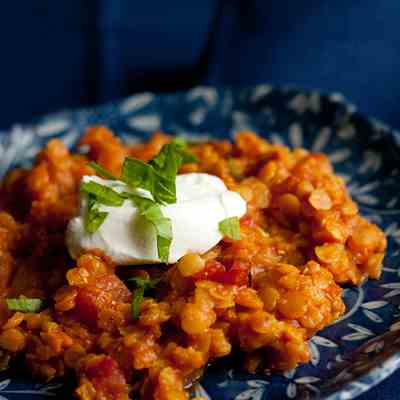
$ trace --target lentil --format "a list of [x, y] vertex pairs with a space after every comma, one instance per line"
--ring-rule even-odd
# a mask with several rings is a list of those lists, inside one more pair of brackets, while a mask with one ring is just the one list
[[[79, 144], [90, 147], [87, 155], [70, 153], [60, 140], [52, 139], [42, 150], [31, 169], [15, 169], [6, 176], [0, 188], [0, 283], [2, 287], [0, 314], [0, 351], [12, 356], [22, 352], [32, 373], [46, 379], [64, 375], [68, 369], [74, 371], [79, 381], [76, 396], [82, 400], [126, 400], [135, 392], [146, 400], [188, 400], [188, 394], [184, 386], [211, 361], [231, 353], [233, 343], [247, 354], [244, 367], [253, 372], [262, 366], [285, 371], [310, 360], [307, 339], [345, 313], [339, 283], [359, 284], [368, 277], [379, 278], [386, 245], [384, 233], [358, 214], [358, 207], [351, 199], [342, 180], [335, 175], [327, 157], [301, 149], [289, 150], [286, 146], [272, 144], [251, 132], [238, 132], [234, 143], [219, 141], [190, 145], [190, 150], [198, 157], [198, 162], [182, 166], [181, 172], [205, 172], [219, 176], [229, 188], [240, 193], [247, 202], [247, 213], [241, 220], [241, 241], [225, 239], [204, 255], [188, 254], [175, 265], [133, 270], [117, 266], [97, 251], [82, 254], [74, 263], [68, 256], [64, 242], [64, 233], [68, 221], [77, 211], [80, 179], [95, 172], [86, 164], [92, 159], [115, 174], [120, 174], [123, 159], [129, 155], [148, 162], [171, 138], [159, 131], [146, 143], [125, 146], [107, 127], [95, 126], [87, 130]], [[154, 298], [146, 296], [141, 303], [139, 319], [133, 320], [130, 309], [133, 295], [123, 281], [133, 276], [161, 280]], [[39, 313], [13, 313], [6, 309], [4, 298], [21, 296], [49, 299], [50, 306]], [[241, 173], [232, 170], [229, 160], [234, 160]]]

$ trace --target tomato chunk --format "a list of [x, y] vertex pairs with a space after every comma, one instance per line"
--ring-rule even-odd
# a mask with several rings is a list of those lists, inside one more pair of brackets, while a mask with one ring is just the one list
[[248, 285], [248, 267], [244, 263], [227, 261], [225, 265], [217, 261], [209, 261], [203, 270], [197, 274], [193, 275], [193, 279], [196, 281], [201, 280], [209, 280], [221, 283], [242, 286]]
[[129, 388], [125, 379], [124, 375], [120, 369], [116, 361], [110, 357], [106, 356], [95, 356], [86, 363], [83, 368], [83, 374], [90, 380], [97, 392], [98, 398], [105, 398], [111, 400], [118, 400], [127, 399], [128, 397]]

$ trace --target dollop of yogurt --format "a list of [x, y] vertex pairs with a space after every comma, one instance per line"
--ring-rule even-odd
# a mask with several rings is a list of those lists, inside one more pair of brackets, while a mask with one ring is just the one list
[[[207, 252], [223, 238], [218, 228], [219, 222], [226, 218], [243, 216], [246, 211], [246, 203], [238, 193], [228, 190], [222, 180], [215, 176], [203, 173], [190, 173], [176, 176], [176, 189], [177, 203], [169, 204], [161, 207], [163, 215], [171, 220], [173, 237], [169, 254], [168, 263], [173, 263], [179, 260], [184, 255], [192, 252], [201, 254]], [[99, 249], [112, 259], [117, 265], [132, 265], [161, 263], [157, 251], [156, 233], [154, 227], [139, 214], [138, 210], [130, 200], [125, 200], [121, 207], [115, 207], [100, 205], [99, 210], [108, 212], [108, 216], [96, 232], [88, 234], [84, 227], [84, 216], [86, 212], [87, 204], [86, 196], [81, 195], [79, 215], [69, 222], [66, 234], [66, 244], [72, 257], [76, 258], [83, 252], [88, 250]], [[119, 192], [127, 191], [138, 194], [143, 197], [151, 198], [151, 193], [141, 189], [131, 189], [122, 182], [102, 179], [96, 176], [84, 176], [82, 181], [87, 182], [92, 180], [96, 182], [110, 187]]]

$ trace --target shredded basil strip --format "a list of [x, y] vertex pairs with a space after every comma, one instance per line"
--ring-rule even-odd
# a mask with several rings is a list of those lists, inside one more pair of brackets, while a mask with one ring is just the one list
[[138, 209], [140, 214], [148, 221], [152, 224], [156, 231], [157, 239], [157, 246], [158, 256], [162, 262], [168, 262], [169, 251], [172, 241], [172, 227], [171, 220], [163, 216], [160, 205], [149, 199], [125, 192], [122, 194], [130, 199]]
[[231, 217], [223, 220], [219, 222], [219, 229], [222, 234], [227, 237], [234, 240], [240, 240], [240, 222], [238, 217]]
[[125, 159], [122, 170], [122, 180], [130, 186], [135, 188], [139, 187], [149, 191], [152, 195], [155, 202], [161, 204], [171, 204], [176, 202], [176, 186], [175, 182], [177, 173], [179, 168], [182, 164], [196, 161], [196, 158], [186, 150], [182, 140], [175, 139], [164, 146], [156, 157], [148, 163], [129, 157]]
[[12, 298], [6, 299], [7, 306], [10, 311], [18, 311], [26, 313], [30, 312], [33, 313], [39, 312], [43, 307], [44, 305], [44, 301], [40, 299], [36, 298], [26, 298], [20, 297], [22, 298]]
[[147, 290], [155, 288], [158, 283], [159, 283], [160, 279], [154, 279], [152, 280], [148, 278], [136, 277], [132, 277], [127, 279], [127, 282], [131, 282], [135, 283], [137, 287], [144, 287], [146, 291]]
[[187, 151], [187, 142], [185, 138], [178, 136], [173, 139], [170, 143], [172, 145], [179, 151], [182, 157], [182, 164], [193, 163], [198, 162], [198, 161], [197, 157], [192, 154], [188, 149]]
[[119, 193], [109, 187], [93, 181], [81, 183], [81, 192], [88, 194], [88, 205], [84, 222], [86, 231], [90, 233], [94, 233], [99, 228], [109, 214], [99, 210], [99, 204], [118, 207], [122, 205], [125, 199], [129, 198], [139, 210], [140, 214], [153, 225], [156, 231], [158, 256], [162, 262], [167, 262], [172, 241], [172, 227], [170, 219], [163, 216], [160, 205], [176, 203], [176, 176], [181, 165], [185, 163], [197, 162], [196, 157], [186, 150], [186, 142], [181, 138], [175, 138], [169, 143], [163, 146], [158, 155], [148, 163], [129, 157], [125, 158], [122, 168], [122, 175], [118, 178], [97, 163], [93, 162], [88, 163], [99, 175], [112, 180], [119, 180], [133, 188], [140, 188], [150, 192], [154, 200], [141, 197], [127, 192]]
[[134, 293], [134, 296], [131, 305], [131, 311], [133, 319], [135, 320], [139, 318], [140, 310], [140, 306], [144, 296], [145, 291], [154, 288], [159, 281], [151, 281], [153, 280], [138, 277], [134, 277], [129, 279], [128, 278], [128, 282], [134, 282], [137, 288]]
[[108, 215], [108, 213], [106, 212], [99, 211], [99, 205], [96, 199], [93, 195], [89, 194], [88, 199], [88, 203], [85, 216], [84, 221], [85, 230], [90, 233], [95, 233], [102, 224]]
[[169, 143], [163, 146], [163, 147], [159, 153], [149, 164], [153, 166], [157, 173], [162, 177], [167, 180], [175, 182], [176, 176], [179, 169], [181, 165], [188, 163], [196, 162], [197, 161], [196, 157], [186, 150], [186, 144], [182, 138], [175, 138]]
[[96, 171], [98, 175], [102, 176], [110, 180], [118, 180], [118, 178], [116, 177], [100, 165], [95, 162], [91, 161], [93, 162], [89, 162], [88, 165], [89, 166]]
[[181, 152], [182, 146], [172, 142], [163, 146], [163, 147], [159, 153], [149, 164], [153, 166], [156, 171], [162, 176], [167, 179], [175, 179], [177, 173], [180, 166], [182, 165], [183, 159]]
[[154, 191], [154, 172], [150, 165], [140, 160], [131, 157], [127, 157], [124, 161], [122, 168], [122, 174], [121, 179], [129, 186], [136, 188], [141, 188], [147, 190], [151, 193]]
[[140, 310], [140, 305], [143, 299], [144, 295], [144, 287], [139, 287], [139, 288], [135, 290], [134, 296], [131, 305], [131, 311], [133, 319], [136, 320], [139, 318]]
[[145, 163], [140, 160], [130, 158], [126, 158], [123, 164], [122, 173], [122, 180], [129, 186], [135, 188], [141, 188], [147, 190], [152, 194], [154, 201], [160, 204], [171, 203], [176, 202], [176, 190], [175, 181], [176, 175], [170, 179], [165, 177], [159, 173], [157, 169], [150, 164]]
[[95, 196], [97, 202], [108, 206], [112, 206], [117, 207], [122, 206], [124, 199], [120, 195], [120, 194], [111, 188], [107, 186], [98, 183], [94, 181], [87, 182], [83, 182], [80, 187], [81, 192], [91, 195]]

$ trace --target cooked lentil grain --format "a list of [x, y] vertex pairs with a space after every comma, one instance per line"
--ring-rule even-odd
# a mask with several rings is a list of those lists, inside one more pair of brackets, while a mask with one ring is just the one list
[[[75, 263], [69, 259], [64, 243], [66, 223], [77, 212], [79, 183], [83, 175], [95, 173], [87, 164], [92, 159], [115, 174], [120, 174], [122, 161], [128, 154], [148, 162], [171, 138], [158, 132], [146, 143], [126, 146], [105, 127], [90, 127], [79, 143], [90, 147], [89, 155], [71, 154], [58, 139], [51, 140], [39, 155], [32, 169], [16, 169], [6, 176], [0, 189], [0, 274], [3, 297], [0, 303], [0, 345], [5, 359], [22, 352], [32, 373], [45, 379], [64, 375], [67, 370], [74, 370], [80, 382], [75, 394], [82, 400], [126, 400], [135, 391], [145, 400], [187, 400], [185, 384], [211, 361], [238, 348], [247, 353], [245, 367], [251, 372], [266, 363], [269, 368], [284, 370], [309, 361], [308, 338], [345, 313], [339, 283], [358, 284], [368, 277], [379, 278], [386, 242], [383, 232], [359, 215], [357, 206], [350, 198], [342, 180], [335, 176], [327, 156], [271, 144], [249, 131], [237, 134], [235, 143], [220, 141], [190, 145], [199, 162], [183, 166], [181, 172], [206, 172], [219, 176], [231, 190], [239, 192], [248, 203], [247, 213], [241, 220], [241, 241], [225, 239], [204, 255], [188, 254], [175, 265], [142, 269], [116, 266], [99, 252], [83, 253]], [[145, 297], [141, 303], [139, 319], [134, 321], [130, 309], [133, 294], [122, 280], [134, 276], [162, 279], [155, 298]], [[38, 313], [13, 313], [7, 310], [5, 298], [21, 295], [50, 300], [51, 307]], [[232, 159], [237, 169], [232, 172]]]

